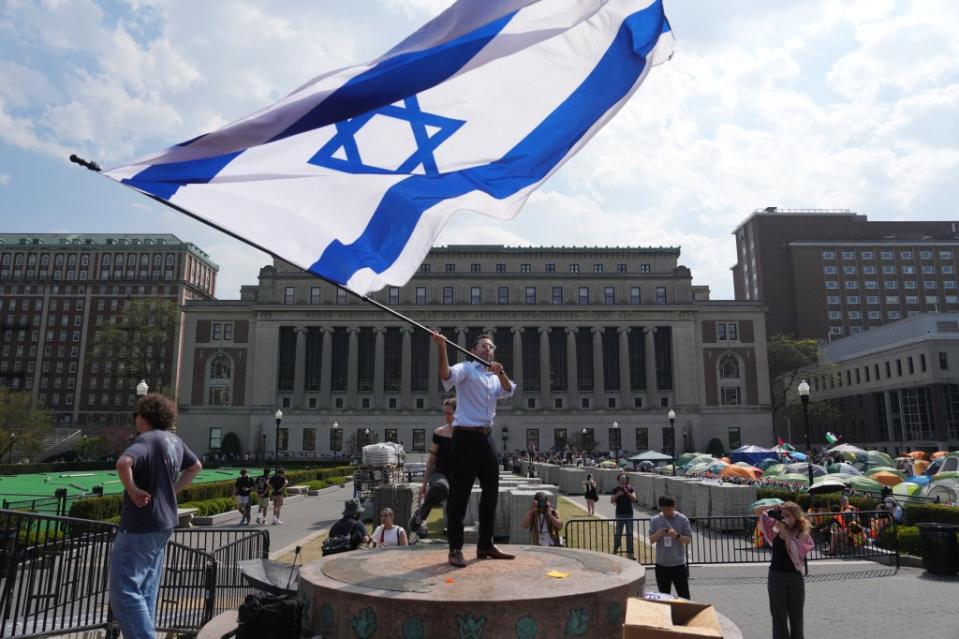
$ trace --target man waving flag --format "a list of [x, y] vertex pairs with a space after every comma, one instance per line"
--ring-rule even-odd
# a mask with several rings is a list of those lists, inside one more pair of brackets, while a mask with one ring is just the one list
[[372, 63], [322, 74], [270, 107], [218, 130], [185, 142], [136, 163], [107, 171], [105, 175], [171, 204], [319, 276], [345, 286], [362, 295], [389, 285], [403, 285], [411, 278], [449, 217], [458, 210], [472, 210], [505, 220], [514, 217], [530, 195], [614, 115], [642, 82], [651, 67], [672, 55], [672, 37], [660, 0], [461, 0]]

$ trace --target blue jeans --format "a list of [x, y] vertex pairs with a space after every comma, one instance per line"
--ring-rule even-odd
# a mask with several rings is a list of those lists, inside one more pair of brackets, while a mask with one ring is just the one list
[[119, 531], [115, 539], [110, 559], [109, 590], [110, 604], [124, 638], [134, 639], [155, 639], [154, 624], [158, 592], [162, 573], [165, 547], [173, 531], [137, 534]]
[[620, 546], [620, 538], [625, 527], [626, 534], [627, 556], [634, 557], [634, 547], [633, 532], [634, 524], [632, 515], [616, 517], [614, 540], [614, 554], [618, 554]]

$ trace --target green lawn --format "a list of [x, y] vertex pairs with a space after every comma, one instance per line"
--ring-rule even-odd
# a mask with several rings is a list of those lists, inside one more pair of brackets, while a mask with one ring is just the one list
[[[72, 471], [0, 476], [0, 499], [15, 501], [35, 497], [52, 497], [57, 489], [66, 488], [69, 495], [89, 493], [95, 485], [102, 485], [106, 494], [116, 494], [122, 492], [122, 486], [114, 470], [101, 470], [99, 471]], [[203, 483], [236, 479], [239, 475], [239, 468], [233, 469], [204, 469], [193, 483]]]
[[[564, 526], [567, 547], [581, 549], [592, 550], [604, 553], [612, 553], [615, 528], [609, 524], [593, 523], [595, 524]], [[571, 520], [591, 520], [596, 521], [601, 518], [588, 515], [587, 511], [565, 497], [558, 497], [558, 510], [565, 525]], [[655, 551], [646, 541], [638, 538], [634, 542], [634, 552], [638, 561], [644, 564], [654, 563]], [[621, 538], [621, 551], [625, 553], [626, 539]]]

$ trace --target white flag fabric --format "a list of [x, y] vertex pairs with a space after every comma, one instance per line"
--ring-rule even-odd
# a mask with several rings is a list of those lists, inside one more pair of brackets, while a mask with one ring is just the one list
[[671, 57], [673, 40], [661, 0], [461, 0], [374, 62], [320, 75], [267, 109], [130, 165], [106, 171], [106, 175], [140, 191], [170, 202], [195, 216], [258, 245], [293, 264], [364, 295], [387, 285], [402, 286], [411, 278], [449, 217], [459, 210], [472, 210], [505, 220], [514, 217], [531, 194], [613, 116], [644, 80], [651, 67]]

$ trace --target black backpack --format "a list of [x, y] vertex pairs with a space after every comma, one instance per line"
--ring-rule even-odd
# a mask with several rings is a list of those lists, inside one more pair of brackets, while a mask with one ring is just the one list
[[302, 603], [295, 597], [263, 594], [261, 595], [248, 595], [238, 611], [238, 620], [237, 639], [299, 639], [302, 621]]
[[354, 521], [351, 526], [349, 534], [333, 536], [325, 540], [321, 546], [322, 556], [333, 555], [353, 550], [359, 545], [353, 543], [354, 537], [357, 533], [357, 528], [358, 522]]

